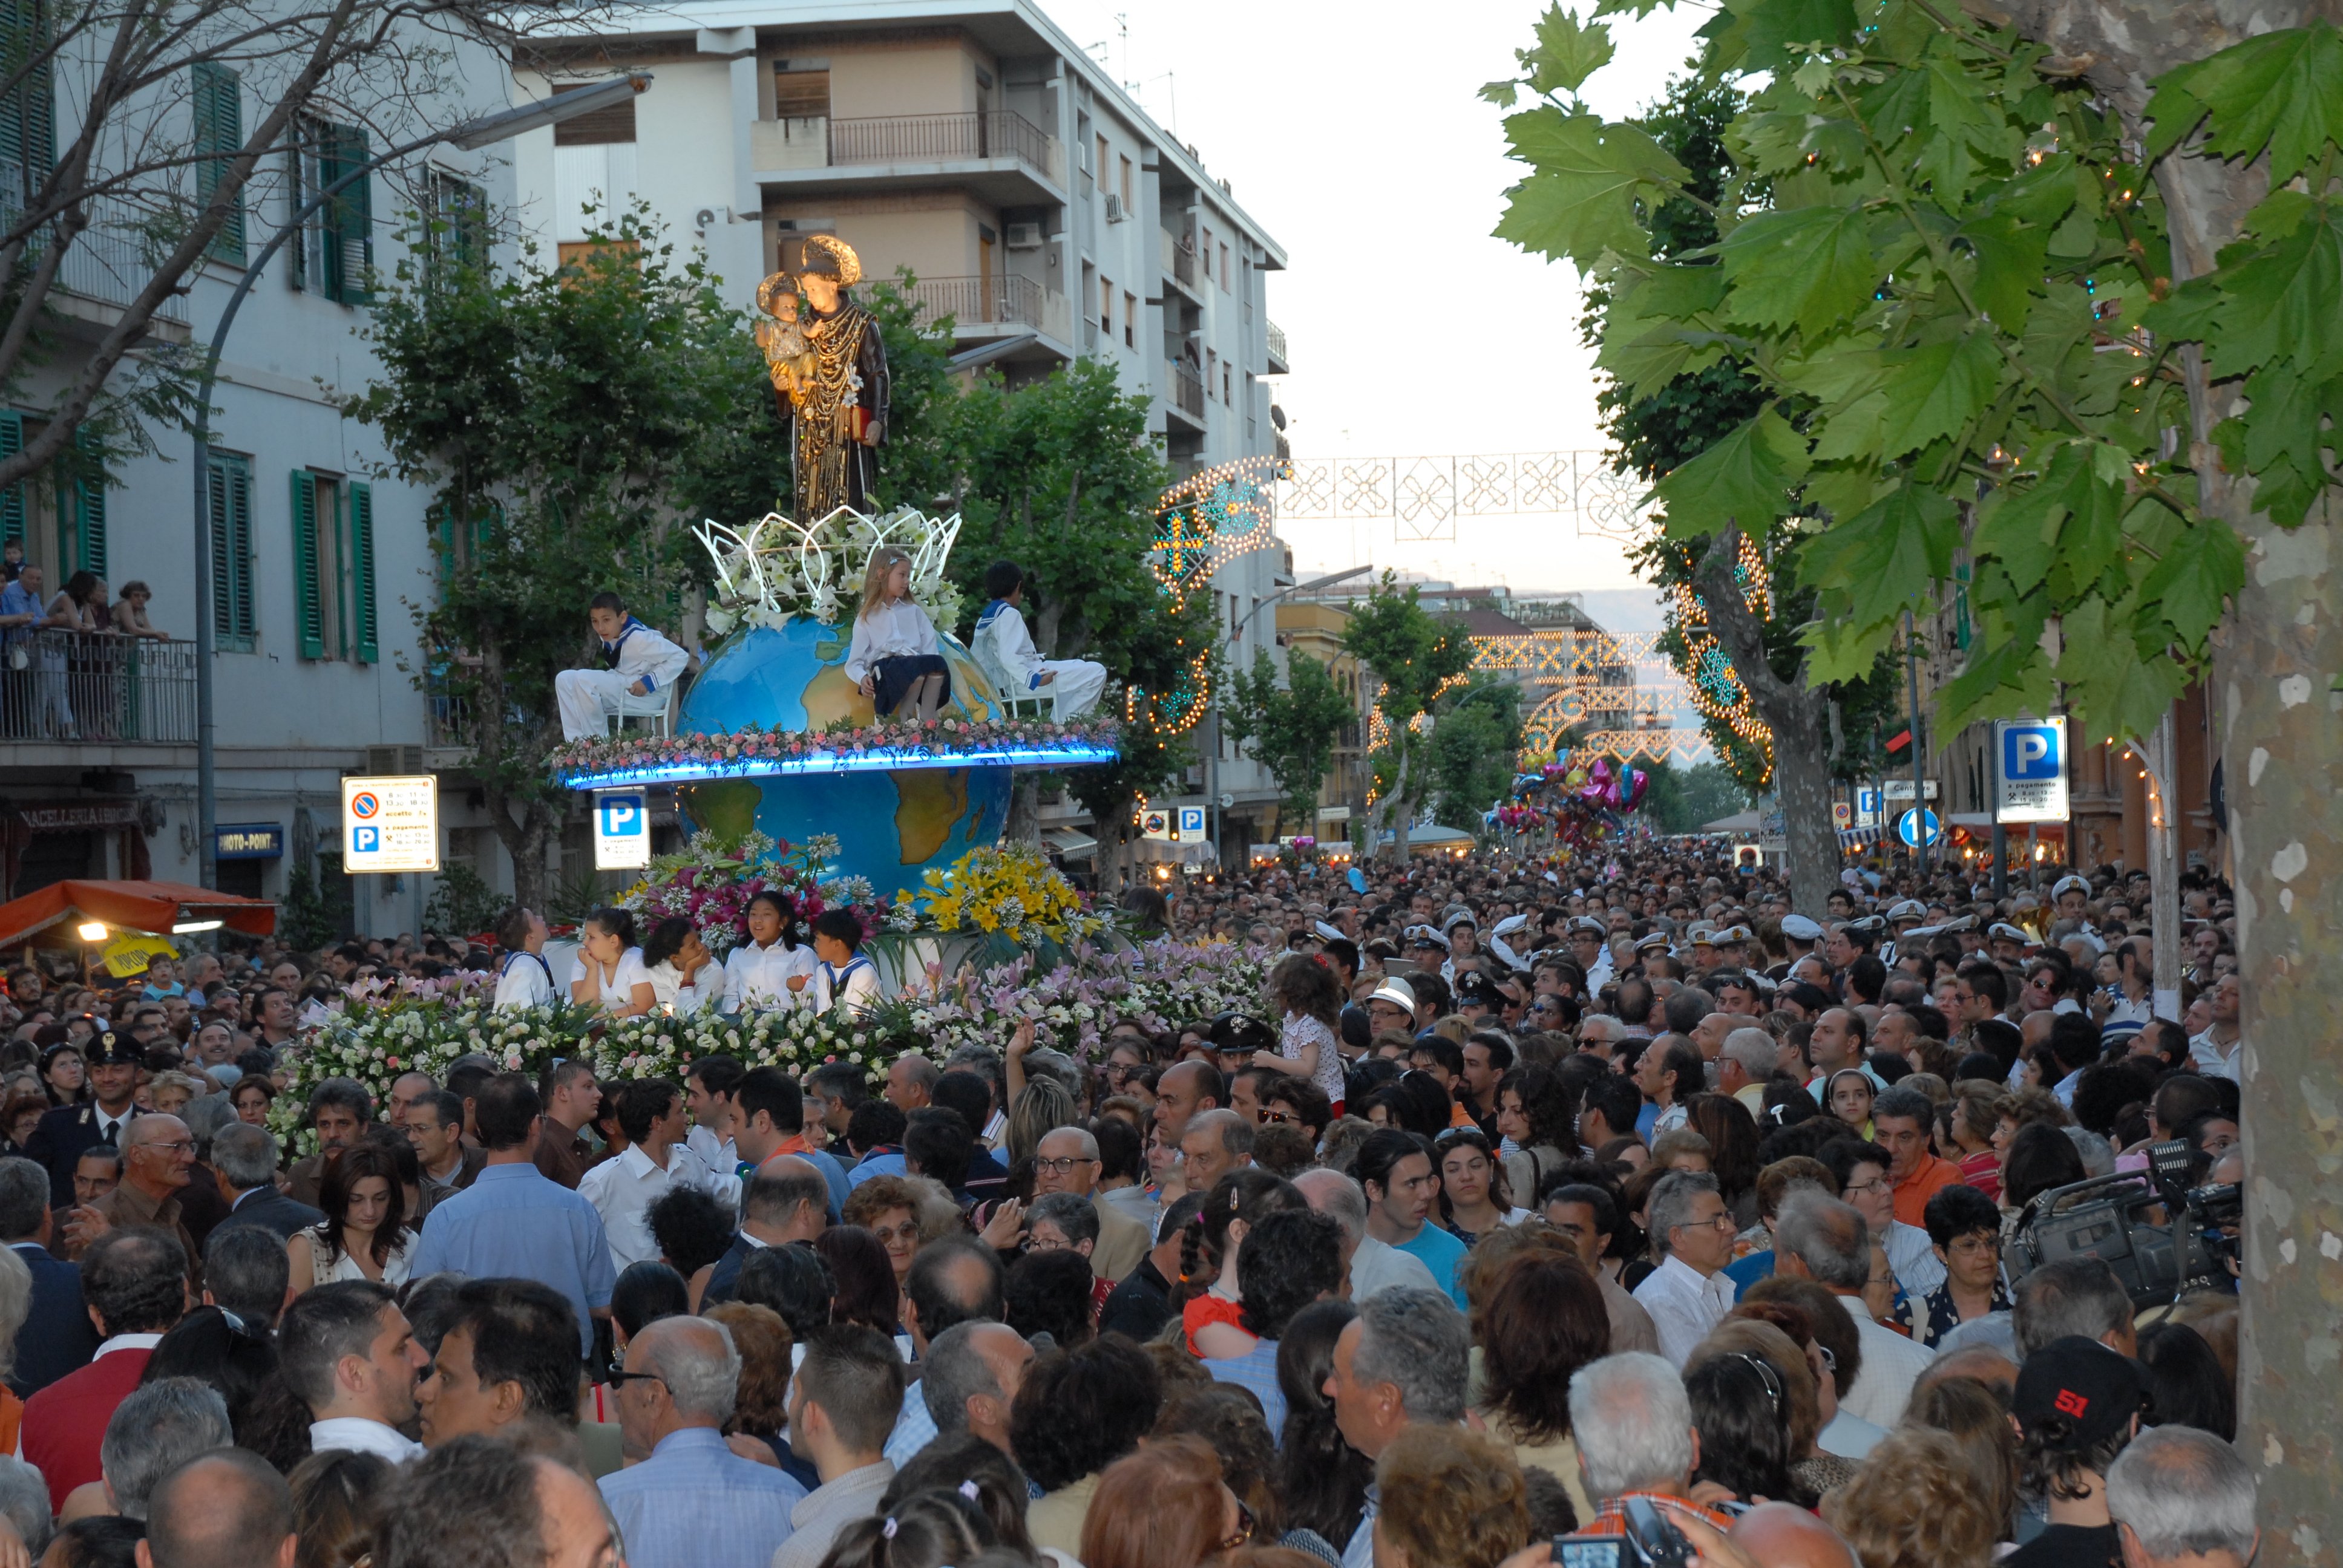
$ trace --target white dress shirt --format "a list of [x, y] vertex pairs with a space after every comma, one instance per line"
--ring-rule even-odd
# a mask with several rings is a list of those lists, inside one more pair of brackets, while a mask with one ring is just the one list
[[725, 960], [724, 1007], [732, 1011], [791, 1005], [802, 992], [790, 992], [786, 982], [798, 975], [811, 979], [819, 961], [809, 943], [802, 943], [791, 950], [777, 940], [763, 949], [749, 941], [735, 945]]
[[632, 989], [637, 984], [652, 985], [651, 974], [643, 960], [640, 947], [628, 948], [621, 956], [608, 978], [605, 979], [600, 964], [581, 955], [580, 962], [596, 990], [597, 997], [603, 1006], [616, 1010], [632, 1006]]
[[395, 1464], [403, 1464], [425, 1453], [424, 1445], [408, 1439], [390, 1426], [367, 1418], [342, 1417], [314, 1422], [309, 1429], [313, 1453], [342, 1449], [375, 1454]]
[[658, 1260], [661, 1254], [649, 1229], [648, 1215], [652, 1205], [676, 1185], [693, 1186], [713, 1192], [718, 1191], [715, 1176], [704, 1161], [685, 1143], [672, 1146], [665, 1168], [656, 1165], [639, 1146], [630, 1146], [624, 1153], [588, 1169], [578, 1190], [601, 1217], [614, 1268], [620, 1272], [635, 1262]]
[[1838, 1296], [1856, 1326], [1861, 1352], [1861, 1366], [1853, 1388], [1838, 1392], [1841, 1410], [1886, 1430], [1899, 1425], [1914, 1383], [1935, 1357], [1934, 1352], [1875, 1320], [1860, 1294]]
[[1721, 1271], [1705, 1278], [1672, 1254], [1632, 1292], [1650, 1315], [1658, 1336], [1661, 1354], [1681, 1371], [1697, 1344], [1725, 1317], [1734, 1305], [1734, 1282]]
[[498, 1010], [518, 1009], [553, 1005], [558, 998], [548, 961], [539, 954], [521, 951], [508, 954], [497, 986], [494, 1005]]
[[880, 659], [940, 654], [936, 628], [923, 608], [908, 598], [890, 604], [882, 604], [855, 618], [844, 674], [858, 686]]
[[703, 964], [695, 973], [691, 981], [686, 982], [680, 970], [671, 960], [662, 960], [659, 964], [649, 966], [646, 972], [654, 991], [654, 1004], [678, 1015], [686, 1015], [714, 1005], [720, 1000], [725, 978], [713, 964]]
[[2209, 1029], [2190, 1040], [2191, 1059], [2200, 1074], [2209, 1077], [2218, 1076], [2238, 1081], [2243, 1043], [2242, 1033], [2226, 1055]]

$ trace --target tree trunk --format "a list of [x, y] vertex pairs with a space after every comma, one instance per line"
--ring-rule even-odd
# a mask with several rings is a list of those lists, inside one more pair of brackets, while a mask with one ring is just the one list
[[1827, 701], [1824, 694], [1808, 689], [1804, 658], [1795, 677], [1786, 681], [1774, 672], [1764, 648], [1763, 625], [1744, 598], [1734, 574], [1742, 538], [1738, 528], [1720, 533], [1695, 571], [1710, 628], [1728, 656], [1758, 715], [1772, 731], [1774, 781], [1783, 811], [1794, 909], [1813, 918], [1822, 918], [1828, 892], [1835, 887], [1842, 859], [1830, 807], [1829, 747], [1825, 734]]
[[1002, 838], [1004, 842], [1039, 843], [1040, 838], [1038, 813], [1040, 779], [1028, 770], [1016, 775], [1013, 784], [1011, 799]]
[[[2343, 1130], [2332, 1050], [2333, 966], [2343, 947], [2343, 741], [2331, 672], [2343, 668], [2343, 562], [2335, 490], [2298, 529], [2280, 529], [2251, 508], [2250, 485], [2225, 473], [2208, 435], [2241, 396], [2237, 385], [2211, 382], [2193, 345], [2180, 353], [2190, 399], [2189, 463], [2198, 476], [2201, 505], [2237, 528], [2247, 548], [2246, 580], [2217, 638], [2212, 692], [2219, 705], [2244, 1006], [2241, 1070], [2247, 1171], [2237, 1446], [2257, 1474], [2265, 1563], [2336, 1565], [2343, 1557], [2336, 1500], [2343, 1494], [2343, 1448], [2337, 1440], [2333, 1394], [2343, 1326]], [[2264, 32], [2343, 18], [2338, 0], [2026, 0], [2013, 7], [2021, 32], [2077, 61], [2137, 135], [2153, 77]], [[2155, 169], [2171, 234], [2174, 284], [2207, 273], [2267, 187], [2266, 167], [2197, 157], [2183, 148]]]

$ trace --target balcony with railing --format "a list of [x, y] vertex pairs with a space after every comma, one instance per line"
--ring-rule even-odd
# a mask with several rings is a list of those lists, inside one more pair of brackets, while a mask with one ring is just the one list
[[1286, 373], [1290, 371], [1290, 361], [1288, 357], [1286, 335], [1278, 324], [1272, 320], [1265, 322], [1269, 368], [1272, 373]]
[[1029, 329], [1071, 344], [1072, 318], [1071, 302], [1062, 295], [1028, 278], [1005, 275], [919, 279], [904, 293], [926, 324], [951, 317], [958, 337], [995, 337]]
[[1168, 362], [1168, 377], [1172, 393], [1171, 406], [1201, 427], [1205, 418], [1206, 388], [1202, 377], [1196, 368], [1181, 359]]
[[1173, 235], [1168, 230], [1161, 230], [1161, 262], [1164, 273], [1193, 299], [1201, 299], [1196, 284], [1197, 272], [1196, 252], [1187, 241]]
[[879, 169], [890, 166], [980, 164], [1009, 161], [1025, 166], [1061, 194], [1067, 176], [1063, 144], [1012, 110], [945, 114], [844, 118], [815, 116], [759, 120], [751, 130], [751, 158], [760, 174], [792, 175], [817, 169]]
[[5, 658], [0, 658], [0, 732], [12, 745], [45, 743], [89, 746], [186, 746], [196, 741], [196, 643], [44, 628], [9, 632]]
[[[108, 327], [153, 279], [165, 246], [155, 236], [156, 218], [116, 198], [97, 197], [84, 204], [90, 221], [65, 251], [55, 276], [54, 305], [64, 316]], [[0, 157], [0, 231], [15, 226], [24, 210], [23, 194], [26, 188], [22, 164]], [[169, 296], [152, 313], [157, 337], [184, 341], [188, 320], [185, 297]], [[35, 239], [22, 266], [27, 271], [37, 266], [40, 251], [51, 231], [45, 230]]]

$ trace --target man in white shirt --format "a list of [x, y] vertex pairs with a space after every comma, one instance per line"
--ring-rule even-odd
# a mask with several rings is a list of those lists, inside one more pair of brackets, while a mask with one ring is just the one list
[[535, 911], [517, 905], [500, 919], [495, 934], [506, 951], [493, 1004], [498, 1010], [555, 1005], [559, 994], [543, 951], [549, 932], [547, 923]]
[[596, 594], [589, 606], [589, 621], [611, 668], [564, 670], [556, 676], [555, 685], [565, 739], [571, 740], [606, 734], [608, 716], [620, 711], [624, 697], [642, 697], [669, 689], [689, 662], [688, 651], [627, 613], [622, 599], [613, 592]]
[[2207, 996], [2213, 1020], [2207, 1030], [2190, 1040], [2191, 1057], [2199, 1072], [2208, 1077], [2218, 1076], [2238, 1081], [2242, 1040], [2240, 1016], [2241, 983], [2236, 971], [2229, 971], [2215, 981]]
[[1648, 1208], [1652, 1241], [1664, 1261], [1632, 1293], [1650, 1315], [1658, 1336], [1661, 1354], [1681, 1371], [1693, 1350], [1733, 1308], [1734, 1282], [1721, 1271], [1730, 1259], [1735, 1229], [1713, 1173], [1679, 1171], [1661, 1180], [1652, 1191]]
[[1368, 1234], [1368, 1204], [1363, 1191], [1356, 1181], [1339, 1171], [1320, 1168], [1301, 1172], [1293, 1181], [1313, 1210], [1332, 1215], [1342, 1228], [1350, 1282], [1350, 1299], [1355, 1303], [1395, 1287], [1431, 1290], [1441, 1289], [1428, 1266], [1419, 1259]]
[[1901, 1420], [1914, 1383], [1933, 1359], [1933, 1352], [1875, 1321], [1862, 1296], [1870, 1270], [1870, 1235], [1860, 1211], [1817, 1190], [1794, 1191], [1785, 1200], [1775, 1225], [1775, 1273], [1785, 1278], [1812, 1278], [1838, 1297], [1854, 1321], [1861, 1347], [1861, 1370], [1854, 1383], [1838, 1391], [1841, 1410], [1880, 1427], [1893, 1429]]
[[637, 1261], [656, 1261], [661, 1254], [648, 1223], [650, 1208], [673, 1187], [680, 1185], [716, 1191], [714, 1174], [682, 1141], [685, 1135], [684, 1096], [668, 1081], [652, 1079], [630, 1081], [619, 1089], [619, 1128], [630, 1143], [626, 1152], [587, 1170], [577, 1189], [601, 1217], [613, 1266], [619, 1272]]
[[423, 1454], [423, 1447], [397, 1430], [417, 1415], [416, 1386], [430, 1362], [387, 1287], [367, 1281], [342, 1281], [317, 1286], [300, 1294], [285, 1312], [278, 1331], [280, 1366], [287, 1385], [312, 1411], [311, 1451], [356, 1450], [402, 1463]]
[[1059, 722], [1082, 716], [1096, 706], [1108, 678], [1105, 666], [1091, 660], [1042, 660], [1031, 639], [1021, 613], [1023, 573], [1015, 563], [1000, 559], [988, 568], [984, 585], [990, 601], [979, 618], [974, 633], [980, 649], [989, 644], [990, 660], [1019, 685], [1015, 696], [1051, 695], [1051, 718]]

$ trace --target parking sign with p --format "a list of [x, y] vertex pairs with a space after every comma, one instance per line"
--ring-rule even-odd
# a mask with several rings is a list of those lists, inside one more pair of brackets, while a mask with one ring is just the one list
[[2069, 815], [2066, 719], [2062, 717], [2045, 719], [2016, 719], [1996, 721], [1996, 821], [2006, 823], [2063, 821]]
[[648, 797], [642, 790], [615, 790], [598, 793], [594, 799], [595, 863], [598, 869], [629, 869], [649, 867], [651, 858], [651, 834]]

